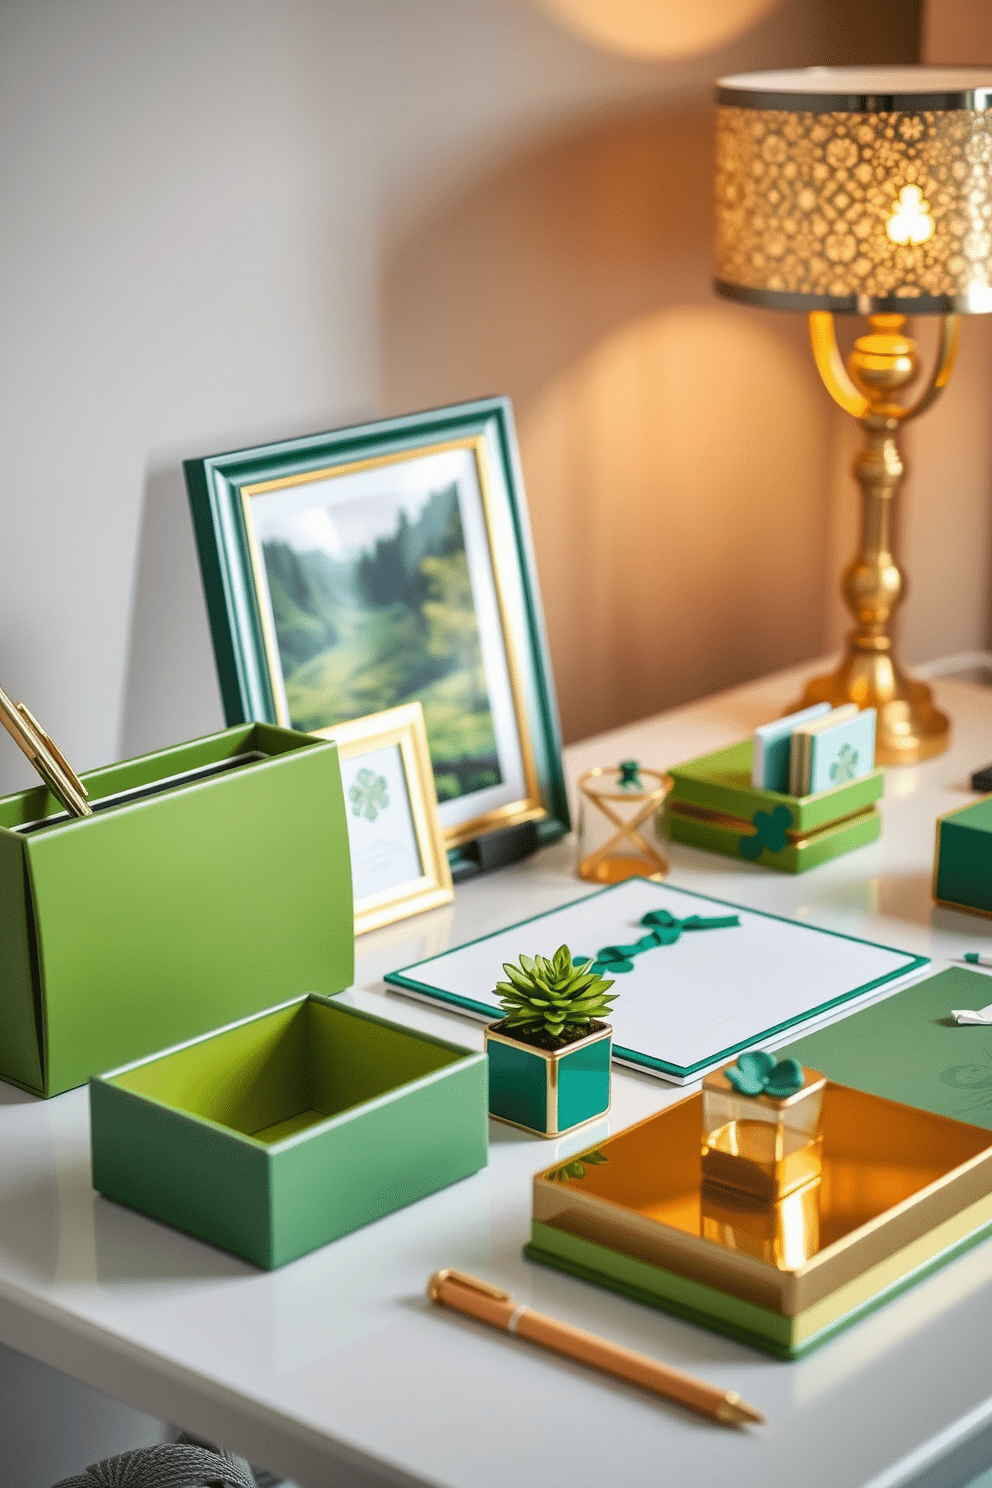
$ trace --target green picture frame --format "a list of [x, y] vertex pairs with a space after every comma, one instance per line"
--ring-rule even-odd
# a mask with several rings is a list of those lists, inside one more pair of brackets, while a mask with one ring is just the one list
[[456, 878], [507, 863], [564, 834], [570, 825], [562, 768], [560, 731], [511, 404], [500, 396], [183, 462], [225, 713], [229, 724], [261, 720], [328, 736], [350, 719], [416, 700], [424, 709], [444, 840]]

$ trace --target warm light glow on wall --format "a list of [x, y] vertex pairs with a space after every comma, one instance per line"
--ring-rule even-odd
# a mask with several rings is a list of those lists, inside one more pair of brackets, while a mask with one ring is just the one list
[[541, 5], [567, 27], [595, 45], [626, 55], [658, 59], [683, 57], [708, 52], [748, 29], [778, 6], [781, 0], [538, 0]]
[[[604, 337], [518, 412], [518, 425], [565, 738], [578, 738], [795, 660], [820, 648], [830, 415], [804, 341], [764, 318], [718, 305], [684, 305], [639, 318]], [[792, 447], [805, 451], [801, 463], [786, 460]]]

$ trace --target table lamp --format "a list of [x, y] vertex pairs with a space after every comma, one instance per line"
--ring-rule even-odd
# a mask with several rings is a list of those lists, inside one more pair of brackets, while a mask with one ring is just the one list
[[[723, 78], [717, 85], [715, 288], [720, 295], [742, 303], [808, 313], [814, 359], [831, 397], [862, 424], [866, 441], [853, 466], [864, 499], [860, 551], [844, 574], [843, 593], [857, 623], [838, 671], [811, 681], [799, 705], [852, 702], [878, 709], [877, 763], [911, 763], [942, 752], [949, 742], [949, 720], [933, 706], [928, 686], [905, 675], [895, 659], [889, 624], [903, 593], [903, 577], [893, 555], [893, 505], [903, 472], [897, 437], [901, 425], [930, 407], [950, 377], [958, 340], [959, 314], [992, 312], [992, 68], [938, 68], [905, 66], [772, 72]], [[904, 330], [907, 313], [943, 316], [937, 362], [924, 388], [907, 404], [897, 397], [918, 375], [917, 347]], [[867, 316], [870, 332], [857, 339], [845, 368], [835, 338], [834, 313]]]

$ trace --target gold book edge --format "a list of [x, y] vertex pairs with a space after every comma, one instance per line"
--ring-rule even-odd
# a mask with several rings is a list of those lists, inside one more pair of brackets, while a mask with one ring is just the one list
[[[671, 814], [709, 825], [726, 828], [745, 835], [753, 835], [755, 822], [746, 818], [739, 818], [688, 802], [670, 801], [668, 807]], [[786, 831], [785, 836], [790, 845], [801, 848], [838, 828], [863, 819], [870, 819], [879, 815], [873, 803], [866, 807], [834, 819], [806, 832]]]
[[[911, 1277], [916, 1272], [980, 1231], [992, 1225], [992, 1195], [987, 1195], [902, 1248], [889, 1257], [838, 1287], [830, 1294], [793, 1315], [779, 1315], [790, 1348], [799, 1347], [877, 1297]], [[541, 1249], [553, 1253], [554, 1247], [547, 1234], [558, 1226], [545, 1223], [540, 1234], [533, 1237]], [[759, 1299], [743, 1296], [744, 1302], [768, 1312]], [[714, 1279], [698, 1278], [703, 1284], [725, 1292]], [[602, 1270], [602, 1264], [589, 1259], [591, 1269]]]
[[992, 1193], [974, 1203], [843, 1285], [827, 1296], [796, 1315], [793, 1326], [794, 1344], [800, 1344], [887, 1289], [992, 1221]]

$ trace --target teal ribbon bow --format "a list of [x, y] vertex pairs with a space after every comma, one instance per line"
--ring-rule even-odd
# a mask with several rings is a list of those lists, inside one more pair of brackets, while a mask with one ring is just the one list
[[[655, 947], [676, 943], [683, 931], [687, 931], [739, 926], [739, 916], [702, 917], [695, 915], [680, 919], [662, 909], [647, 912], [640, 920], [639, 924], [651, 927], [645, 936], [630, 945], [612, 945], [599, 949], [588, 970], [597, 974], [607, 972], [611, 975], [633, 970], [633, 957]], [[586, 958], [575, 954], [572, 963], [579, 966]]]
[[756, 834], [741, 837], [738, 844], [740, 856], [748, 860], [757, 860], [765, 848], [772, 853], [780, 852], [787, 844], [787, 831], [792, 825], [793, 820], [791, 811], [783, 805], [777, 805], [771, 814], [758, 810], [752, 819]]
[[642, 790], [642, 783], [639, 776], [640, 765], [638, 760], [629, 760], [618, 763], [621, 775], [618, 783], [621, 789], [629, 787]]
[[735, 1066], [731, 1066], [724, 1071], [725, 1077], [737, 1092], [746, 1096], [757, 1096], [764, 1093], [776, 1099], [783, 1099], [795, 1093], [804, 1086], [805, 1080], [801, 1065], [793, 1057], [776, 1062], [774, 1056], [763, 1050], [746, 1051], [739, 1056]]

